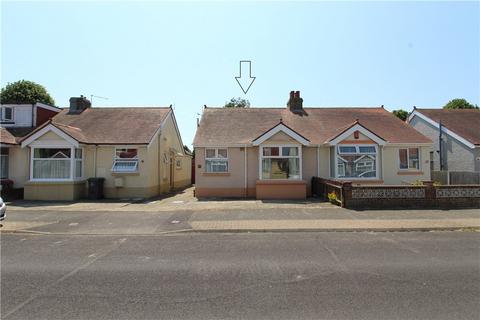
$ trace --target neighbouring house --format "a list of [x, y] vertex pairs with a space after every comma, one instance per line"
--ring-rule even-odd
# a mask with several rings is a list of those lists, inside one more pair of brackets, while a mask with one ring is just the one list
[[145, 198], [154, 196], [190, 185], [191, 175], [191, 155], [185, 153], [172, 107], [107, 107], [103, 108], [91, 107], [91, 103], [84, 96], [70, 98], [70, 108], [63, 110], [49, 121], [37, 128], [21, 140], [21, 147], [29, 150], [29, 156], [24, 169], [28, 176], [24, 191], [25, 199], [36, 200], [74, 200], [84, 197], [88, 193], [86, 179], [91, 178], [104, 178], [104, 193], [106, 198]]
[[28, 150], [20, 148], [20, 140], [31, 132], [37, 127], [44, 123], [61, 111], [60, 108], [40, 103], [33, 104], [1, 104], [0, 121], [0, 169], [1, 186], [7, 187], [1, 190], [5, 192], [7, 188], [21, 189], [29, 178], [28, 171], [29, 154]]
[[480, 172], [480, 110], [474, 109], [426, 109], [414, 108], [413, 112], [409, 116], [407, 122], [414, 128], [432, 140], [434, 144], [434, 148], [431, 152], [432, 170], [444, 171], [455, 171]]
[[311, 178], [315, 176], [332, 179], [352, 181], [356, 184], [409, 184], [419, 180], [430, 180], [429, 155], [432, 145], [432, 141], [393, 115], [382, 107], [378, 108], [305, 108], [299, 91], [292, 92], [286, 107], [280, 108], [205, 108], [197, 130], [193, 145], [195, 150], [196, 176], [195, 193], [197, 197], [255, 197], [259, 199], [300, 199], [310, 195]]

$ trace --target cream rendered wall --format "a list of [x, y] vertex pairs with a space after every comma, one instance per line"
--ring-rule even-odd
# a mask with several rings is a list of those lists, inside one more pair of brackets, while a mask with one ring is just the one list
[[8, 178], [14, 182], [13, 188], [23, 188], [25, 183], [29, 180], [29, 166], [30, 152], [29, 148], [22, 148], [19, 146], [13, 146], [9, 148]]
[[[196, 186], [206, 188], [244, 188], [245, 184], [244, 151], [242, 151], [240, 147], [228, 147], [228, 174], [205, 173], [205, 148], [196, 148], [195, 156], [196, 170]], [[199, 164], [202, 168], [197, 168]], [[258, 176], [258, 172], [257, 170], [256, 176]]]
[[35, 142], [54, 141], [64, 142], [62, 143], [67, 144], [69, 143], [64, 140], [64, 139], [53, 132], [51, 131], [48, 132], [44, 134], [40, 137], [35, 140]]
[[409, 147], [395, 146], [385, 146], [383, 149], [383, 178], [384, 184], [391, 184], [395, 185], [402, 184], [408, 184], [420, 180], [430, 180], [430, 167], [429, 160], [431, 148], [430, 146], [419, 147], [420, 151], [420, 170], [416, 171], [417, 170], [400, 171], [399, 166], [399, 149]]
[[[166, 120], [161, 132], [160, 139], [160, 160], [161, 164], [160, 169], [161, 193], [170, 191], [170, 161], [173, 161], [173, 175], [174, 179], [173, 184], [174, 189], [179, 189], [191, 185], [191, 156], [183, 154], [183, 146], [178, 136], [173, 117], [168, 117]], [[175, 163], [176, 159], [180, 159], [182, 163], [181, 169], [177, 169]]]
[[317, 147], [302, 147], [302, 180], [307, 181], [307, 195], [310, 195], [311, 191], [311, 181], [312, 177], [318, 176], [317, 171], [318, 171], [317, 160]]
[[294, 144], [299, 145], [299, 143], [283, 132], [279, 131], [281, 132], [279, 132], [275, 134], [263, 143], [264, 144], [268, 145], [277, 144]]
[[325, 178], [329, 178], [331, 177], [330, 172], [330, 147], [319, 147], [319, 167], [320, 171], [318, 175], [320, 177]]

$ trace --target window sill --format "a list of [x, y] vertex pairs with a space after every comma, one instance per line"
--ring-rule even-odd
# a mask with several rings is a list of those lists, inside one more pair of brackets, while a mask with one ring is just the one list
[[408, 171], [410, 170], [401, 170], [397, 172], [397, 175], [422, 175], [425, 173], [422, 171], [414, 170]]
[[201, 175], [204, 176], [229, 176], [232, 174], [228, 172], [202, 172]]
[[131, 175], [133, 176], [140, 175], [139, 171], [125, 172], [111, 171], [111, 174], [114, 176], [126, 176]]

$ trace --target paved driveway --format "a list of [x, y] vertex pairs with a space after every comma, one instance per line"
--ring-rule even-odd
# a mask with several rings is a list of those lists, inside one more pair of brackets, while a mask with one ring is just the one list
[[14, 202], [9, 205], [9, 210], [44, 211], [119, 211], [124, 211], [128, 212], [135, 211], [153, 212], [166, 211], [175, 211], [179, 210], [186, 211], [238, 209], [307, 209], [330, 208], [338, 208], [335, 206], [319, 199], [311, 198], [304, 201], [272, 200], [238, 199], [217, 199], [199, 200], [193, 196], [194, 187], [172, 194], [146, 200], [134, 199], [93, 201], [83, 200], [75, 202], [58, 202], [36, 201], [27, 201], [23, 200]]

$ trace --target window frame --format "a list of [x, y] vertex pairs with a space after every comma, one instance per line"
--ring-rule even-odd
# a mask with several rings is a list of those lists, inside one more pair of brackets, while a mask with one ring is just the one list
[[[398, 148], [397, 157], [398, 155], [398, 169], [401, 171], [421, 171], [421, 156], [420, 147], [400, 147], [402, 148]], [[417, 149], [418, 161], [418, 168], [411, 168], [410, 165], [410, 149]], [[401, 164], [400, 151], [402, 150], [406, 150], [407, 152], [407, 159], [406, 157], [407, 163], [407, 168], [401, 168]]]
[[[296, 181], [303, 180], [303, 169], [302, 165], [303, 160], [302, 151], [302, 145], [298, 144], [266, 144], [259, 146], [259, 180], [268, 180], [283, 181], [281, 180]], [[263, 178], [263, 159], [289, 159], [292, 158], [298, 158], [299, 164], [299, 178], [293, 179], [271, 179]], [[279, 156], [263, 156], [263, 148], [270, 148], [273, 147], [279, 147]], [[283, 146], [288, 148], [292, 147], [296, 147], [299, 153], [295, 156], [283, 156]]]
[[[380, 179], [380, 168], [379, 149], [377, 144], [337, 144], [335, 147], [334, 167], [335, 179], [346, 180], [376, 180]], [[339, 177], [338, 167], [339, 163], [339, 159], [343, 155], [359, 155], [364, 157], [373, 155], [375, 158], [375, 177]], [[340, 153], [340, 147], [354, 147], [356, 151], [355, 153], [349, 152], [344, 152]], [[375, 147], [375, 153], [369, 152], [360, 152], [360, 147]], [[346, 172], [346, 167], [344, 161], [342, 161], [344, 168], [344, 172]]]
[[[228, 147], [206, 147], [205, 150], [204, 156], [205, 168], [204, 172], [206, 173], [217, 174], [215, 173], [222, 174], [229, 173], [230, 171], [229, 158], [229, 152]], [[227, 162], [226, 163], [226, 171], [208, 171], [207, 161], [220, 161], [218, 160]], [[215, 150], [215, 155], [212, 159], [212, 157], [207, 157], [207, 150]], [[226, 150], [226, 157], [218, 157], [218, 150]]]
[[[9, 177], [9, 160], [10, 152], [9, 148], [5, 147], [6, 148], [2, 147], [2, 150], [0, 154], [0, 163], [4, 162], [5, 164], [6, 171], [5, 176], [2, 176], [1, 171], [0, 174], [0, 179], [8, 179]], [[5, 152], [5, 153], [2, 152], [6, 151]]]
[[[139, 171], [139, 148], [137, 147], [121, 146], [115, 146], [114, 150], [113, 159], [113, 163], [111, 168], [111, 172], [116, 174], [120, 174], [124, 173], [128, 174], [133, 173], [138, 173]], [[117, 150], [123, 150], [121, 149], [126, 150], [131, 149], [135, 149], [136, 151], [136, 156], [133, 158], [123, 158], [117, 157]], [[117, 163], [121, 163], [119, 162], [124, 162], [124, 163], [128, 162], [135, 163], [133, 167], [135, 168], [132, 170], [116, 170], [114, 169]]]
[[[77, 148], [70, 145], [36, 145], [30, 147], [30, 181], [46, 182], [65, 181], [79, 181], [84, 180], [84, 164], [85, 150], [81, 147]], [[68, 159], [70, 162], [69, 178], [34, 178], [34, 160], [45, 160], [49, 161], [52, 158], [35, 158], [35, 149], [70, 149], [70, 157], [64, 159]], [[81, 162], [81, 177], [76, 177], [76, 170], [75, 172], [77, 162]], [[80, 149], [82, 153], [81, 159], [75, 157], [75, 153], [77, 149]]]
[[[2, 106], [1, 111], [1, 121], [4, 122], [14, 122], [14, 107], [6, 106]], [[11, 118], [7, 119], [5, 116], [6, 112], [7, 109], [11, 110]]]

